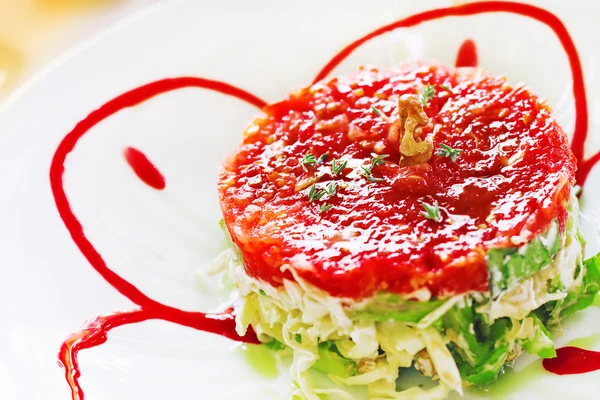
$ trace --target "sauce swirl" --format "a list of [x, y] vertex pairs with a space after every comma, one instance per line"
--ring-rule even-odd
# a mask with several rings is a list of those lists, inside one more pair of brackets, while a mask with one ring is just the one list
[[[157, 81], [130, 91], [110, 101], [82, 121], [61, 142], [55, 153], [50, 170], [50, 180], [57, 208], [64, 223], [75, 243], [94, 269], [116, 290], [139, 306], [138, 309], [100, 316], [87, 323], [79, 332], [75, 333], [63, 343], [59, 355], [74, 400], [83, 399], [84, 395], [78, 382], [80, 372], [77, 362], [77, 351], [104, 343], [110, 330], [118, 326], [135, 323], [150, 319], [160, 319], [226, 336], [235, 340], [259, 343], [252, 331], [242, 338], [235, 335], [231, 313], [212, 315], [183, 311], [158, 303], [112, 271], [92, 244], [86, 239], [82, 225], [72, 211], [63, 186], [64, 163], [68, 155], [75, 147], [79, 139], [98, 123], [124, 108], [131, 107], [160, 94], [186, 87], [194, 87], [211, 90], [235, 97], [262, 109], [267, 103], [250, 93], [223, 82], [193, 77], [183, 77]], [[577, 177], [579, 185], [584, 184], [592, 168], [600, 159], [600, 152], [586, 160], [583, 155], [588, 128], [587, 102], [582, 69], [575, 45], [562, 21], [552, 13], [535, 6], [514, 2], [484, 1], [481, 2], [431, 10], [410, 16], [380, 28], [351, 43], [331, 59], [315, 77], [315, 82], [322, 80], [352, 52], [370, 39], [401, 27], [408, 27], [450, 16], [464, 16], [496, 12], [506, 12], [532, 18], [548, 26], [554, 31], [567, 55], [571, 67], [576, 111], [576, 118], [571, 147], [579, 162]], [[599, 368], [597, 353], [568, 347], [558, 350], [558, 359], [545, 361], [543, 365], [553, 372], [563, 373], [582, 373], [580, 367], [570, 369], [554, 365], [567, 359], [567, 364], [586, 364], [585, 372]], [[163, 176], [147, 159], [134, 152], [130, 152], [128, 162], [141, 180], [157, 190], [162, 190], [167, 186]], [[465, 50], [457, 56], [457, 64], [476, 63], [476, 52]]]
[[[217, 334], [236, 340], [251, 343], [259, 343], [254, 332], [250, 331], [243, 337], [237, 336], [232, 310], [221, 314], [209, 314], [185, 311], [162, 304], [144, 294], [135, 286], [118, 275], [107, 265], [102, 256], [87, 238], [83, 227], [73, 212], [64, 188], [65, 161], [82, 137], [95, 126], [105, 119], [126, 108], [135, 106], [155, 96], [175, 90], [192, 87], [211, 90], [235, 97], [260, 109], [267, 104], [257, 97], [241, 89], [219, 81], [190, 77], [182, 77], [161, 80], [139, 87], [119, 96], [105, 104], [82, 121], [62, 140], [54, 154], [50, 170], [50, 182], [57, 209], [74, 242], [93, 268], [115, 289], [138, 306], [137, 310], [120, 312], [104, 315], [93, 319], [72, 335], [62, 345], [59, 354], [60, 363], [65, 369], [65, 376], [70, 387], [73, 400], [84, 400], [84, 394], [79, 384], [80, 371], [77, 361], [78, 351], [96, 346], [105, 342], [109, 331], [116, 327], [153, 319], [159, 319], [200, 330]], [[125, 158], [136, 174], [145, 183], [157, 190], [165, 190], [166, 182], [162, 174], [139, 150], [128, 148], [125, 152]]]

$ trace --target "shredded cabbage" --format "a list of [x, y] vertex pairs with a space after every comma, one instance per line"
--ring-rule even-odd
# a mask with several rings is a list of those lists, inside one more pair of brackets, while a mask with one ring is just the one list
[[[440, 333], [433, 326], [422, 329], [399, 322], [351, 319], [341, 300], [333, 298], [295, 276], [296, 282], [286, 281], [283, 288], [277, 289], [246, 275], [242, 264], [233, 257], [230, 263], [230, 273], [243, 298], [236, 318], [238, 333], [243, 334], [251, 324], [261, 340], [267, 342], [277, 341], [292, 349], [294, 354], [291, 369], [292, 376], [297, 385], [293, 394], [299, 398], [313, 400], [319, 399], [318, 394], [324, 392], [312, 382], [309, 370], [314, 368], [326, 373], [332, 380], [346, 386], [367, 386], [369, 392], [377, 393], [376, 398], [369, 394], [370, 398], [393, 399], [413, 398], [418, 394], [433, 399], [441, 394], [446, 395], [451, 390], [462, 391], [459, 373]], [[396, 391], [395, 384], [401, 368], [410, 367], [416, 354], [425, 349], [429, 352], [441, 379], [440, 388], [429, 391], [411, 389], [401, 392]]]
[[[431, 299], [430, 293], [420, 292], [405, 296], [384, 293], [360, 302], [332, 297], [305, 281], [288, 265], [281, 266], [291, 272], [295, 281], [285, 280], [282, 287], [277, 288], [247, 275], [235, 245], [210, 266], [210, 273], [225, 271], [241, 294], [241, 302], [237, 310], [236, 329], [242, 336], [251, 325], [261, 341], [275, 350], [290, 349], [294, 357], [290, 369], [294, 385], [292, 399], [319, 400], [321, 394], [343, 399], [353, 399], [352, 387], [366, 388], [369, 399], [443, 399], [452, 391], [462, 394], [463, 384], [487, 385], [496, 379], [506, 364], [518, 356], [524, 350], [544, 358], [556, 356], [549, 328], [564, 316], [588, 306], [600, 287], [600, 256], [582, 263], [583, 243], [577, 227], [577, 200], [570, 202], [570, 213], [565, 234], [560, 237], [555, 226], [537, 240], [538, 246], [527, 249], [519, 249], [516, 255], [538, 260], [547, 257], [549, 245], [554, 256], [549, 264], [502, 291], [495, 297], [482, 293], [471, 293], [444, 299]], [[398, 391], [396, 381], [403, 369], [412, 366], [438, 380], [436, 386], [428, 390], [418, 387]], [[314, 380], [311, 372], [318, 370], [340, 386], [333, 388], [325, 387]], [[545, 253], [538, 257], [536, 248]]]

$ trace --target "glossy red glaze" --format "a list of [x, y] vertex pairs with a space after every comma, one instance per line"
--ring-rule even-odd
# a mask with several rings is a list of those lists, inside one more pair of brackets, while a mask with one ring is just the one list
[[[50, 170], [50, 182], [58, 211], [73, 240], [87, 260], [102, 277], [119, 292], [141, 308], [137, 310], [106, 315], [93, 320], [63, 343], [59, 356], [72, 393], [73, 400], [83, 400], [84, 396], [78, 381], [80, 373], [77, 363], [77, 354], [79, 350], [96, 346], [106, 341], [108, 331], [115, 327], [151, 319], [158, 319], [217, 334], [236, 340], [252, 343], [259, 343], [254, 332], [248, 332], [246, 336], [240, 338], [236, 333], [234, 320], [230, 311], [222, 314], [206, 314], [198, 312], [191, 312], [164, 305], [150, 298], [133, 285], [111, 270], [100, 254], [86, 237], [83, 227], [72, 210], [64, 188], [63, 180], [66, 158], [75, 148], [79, 140], [97, 124], [123, 109], [134, 106], [160, 94], [183, 88], [196, 87], [215, 91], [238, 98], [259, 108], [264, 106], [265, 102], [243, 90], [221, 82], [201, 78], [183, 77], [157, 81], [130, 91], [110, 101], [81, 121], [61, 142], [54, 155]], [[143, 154], [136, 150], [131, 150], [125, 153], [125, 157], [140, 179], [152, 187], [162, 190], [164, 186], [162, 175], [147, 159]]]
[[[406, 294], [425, 287], [435, 295], [449, 295], [473, 290], [486, 291], [488, 280], [485, 253], [489, 247], [506, 247], [524, 243], [545, 230], [556, 217], [564, 224], [570, 187], [574, 184], [575, 160], [562, 130], [554, 120], [547, 107], [523, 87], [511, 88], [503, 79], [487, 76], [477, 69], [461, 69], [450, 71], [443, 67], [416, 64], [404, 66], [392, 71], [364, 70], [352, 76], [329, 79], [305, 89], [265, 108], [268, 117], [260, 118], [245, 131], [243, 143], [224, 165], [220, 180], [221, 205], [231, 236], [243, 253], [247, 271], [251, 275], [277, 285], [290, 276], [280, 266], [289, 265], [303, 278], [334, 296], [364, 298], [380, 291]], [[429, 162], [407, 167], [399, 166], [399, 143], [386, 137], [391, 123], [397, 119], [397, 98], [404, 94], [417, 94], [427, 85], [433, 85], [438, 92], [425, 109], [431, 121], [423, 130], [423, 136], [434, 133], [434, 150], [438, 152], [441, 142], [463, 152], [455, 162], [435, 154]], [[368, 182], [360, 172], [360, 166], [369, 164], [373, 152], [389, 155], [385, 164], [372, 170], [384, 182]], [[328, 183], [338, 182], [337, 194], [315, 202], [308, 201], [308, 188], [315, 180], [321, 189]], [[327, 152], [331, 158], [314, 170], [304, 171], [299, 162], [308, 151], [316, 157]], [[423, 217], [422, 201], [431, 204], [439, 202], [443, 221], [437, 223]], [[349, 167], [336, 178], [331, 173], [331, 159], [349, 160]], [[318, 206], [326, 202], [334, 206], [330, 211], [319, 213]], [[385, 114], [385, 119], [372, 110], [372, 105]], [[450, 93], [441, 86], [453, 87]]]
[[583, 186], [592, 168], [600, 159], [600, 152], [588, 160], [584, 159], [584, 152], [585, 142], [588, 130], [588, 114], [586, 93], [582, 67], [575, 44], [564, 24], [556, 15], [544, 9], [528, 4], [506, 1], [481, 1], [448, 7], [429, 10], [415, 14], [381, 27], [348, 44], [327, 63], [316, 76], [313, 84], [325, 78], [339, 65], [358, 48], [372, 39], [390, 32], [396, 29], [416, 26], [426, 22], [448, 17], [469, 16], [488, 13], [503, 12], [519, 15], [533, 19], [545, 25], [555, 33], [568, 58], [570, 67], [573, 84], [572, 88], [576, 113], [574, 130], [571, 142], [571, 148], [579, 163], [577, 174], [577, 183]]
[[124, 151], [124, 156], [127, 162], [138, 177], [149, 186], [158, 190], [163, 190], [166, 185], [165, 179], [161, 172], [155, 167], [145, 154], [132, 147], [127, 147]]
[[543, 360], [543, 365], [546, 370], [557, 375], [565, 375], [580, 374], [600, 370], [600, 352], [582, 349], [580, 348], [567, 346], [557, 350], [557, 357]]
[[461, 45], [458, 52], [455, 63], [455, 67], [476, 67], [478, 64], [478, 60], [477, 49], [474, 41], [470, 39], [466, 39]]

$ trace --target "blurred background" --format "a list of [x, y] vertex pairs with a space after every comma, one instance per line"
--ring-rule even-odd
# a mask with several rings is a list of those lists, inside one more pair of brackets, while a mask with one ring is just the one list
[[0, 0], [0, 102], [25, 80], [63, 52], [89, 38], [95, 33], [125, 17], [145, 7], [165, 0]]

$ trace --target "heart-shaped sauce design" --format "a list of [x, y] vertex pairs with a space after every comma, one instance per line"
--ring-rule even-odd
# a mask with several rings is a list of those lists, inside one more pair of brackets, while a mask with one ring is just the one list
[[[77, 362], [77, 352], [82, 349], [93, 347], [103, 343], [107, 340], [107, 334], [112, 328], [153, 319], [158, 319], [204, 331], [218, 334], [236, 340], [252, 343], [259, 343], [254, 333], [250, 332], [241, 338], [236, 332], [233, 310], [218, 314], [208, 314], [185, 311], [159, 303], [148, 296], [110, 269], [92, 243], [87, 239], [83, 227], [72, 210], [64, 188], [63, 177], [65, 171], [64, 164], [68, 156], [75, 148], [79, 140], [94, 126], [123, 109], [137, 105], [155, 96], [175, 90], [193, 87], [210, 90], [235, 97], [259, 108], [265, 106], [266, 102], [243, 90], [222, 82], [200, 78], [184, 77], [157, 81], [132, 90], [108, 102], [79, 123], [61, 142], [54, 155], [50, 170], [50, 182], [58, 211], [74, 242], [91, 265], [109, 284], [139, 307], [133, 310], [102, 315], [87, 322], [79, 332], [73, 334], [63, 343], [59, 354], [60, 364], [65, 367], [65, 375], [72, 392], [72, 398], [83, 400], [84, 394], [78, 382], [80, 374]], [[166, 187], [166, 180], [142, 152], [132, 148], [126, 148], [124, 155], [126, 160], [140, 179], [154, 189], [161, 190]]]
[[[152, 319], [159, 319], [217, 334], [248, 343], [259, 343], [254, 333], [250, 332], [243, 338], [236, 334], [233, 310], [220, 314], [209, 314], [185, 311], [159, 303], [146, 295], [110, 269], [94, 246], [86, 238], [83, 227], [73, 213], [64, 189], [63, 180], [65, 159], [75, 148], [78, 140], [97, 124], [125, 108], [132, 107], [158, 95], [183, 88], [193, 87], [215, 91], [239, 99], [262, 109], [267, 103], [248, 92], [223, 82], [194, 77], [182, 77], [160, 80], [134, 89], [108, 102], [79, 123], [61, 142], [54, 155], [50, 171], [50, 182], [58, 211], [74, 242], [92, 266], [109, 284], [139, 307], [133, 310], [107, 314], [92, 319], [64, 342], [59, 353], [60, 365], [65, 368], [65, 375], [71, 390], [73, 400], [83, 400], [84, 395], [78, 382], [80, 372], [77, 363], [77, 351], [104, 343], [110, 330], [116, 327]], [[600, 158], [600, 152], [588, 159], [584, 159], [584, 150], [588, 127], [588, 114], [582, 67], [575, 45], [563, 23], [552, 13], [534, 6], [513, 2], [484, 1], [475, 3], [431, 10], [415, 14], [380, 28], [352, 42], [331, 59], [316, 76], [313, 83], [323, 79], [355, 50], [370, 40], [398, 28], [412, 27], [428, 21], [454, 16], [468, 16], [496, 12], [505, 12], [529, 17], [546, 25], [554, 31], [567, 55], [571, 67], [576, 114], [575, 126], [571, 147], [579, 162], [577, 181], [582, 187], [592, 168]], [[131, 168], [141, 180], [156, 190], [164, 189], [167, 183], [164, 176], [153, 165], [144, 154], [133, 148], [126, 148], [124, 155]], [[461, 46], [456, 59], [457, 66], [477, 66], [477, 54], [474, 42], [468, 39]], [[583, 360], [588, 353], [581, 351], [558, 351], [559, 358], [546, 366], [560, 364], [563, 356], [570, 359], [563, 365], [577, 365], [577, 359]], [[583, 371], [577, 368], [570, 370], [560, 369], [560, 374], [577, 373], [600, 369], [600, 365], [595, 365]]]

